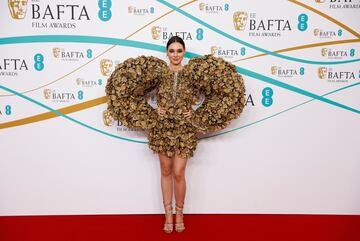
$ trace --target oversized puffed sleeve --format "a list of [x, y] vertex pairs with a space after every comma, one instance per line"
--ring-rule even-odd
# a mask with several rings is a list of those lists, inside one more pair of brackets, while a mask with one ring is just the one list
[[195, 95], [204, 94], [205, 99], [201, 106], [194, 112], [191, 121], [194, 127], [196, 127], [199, 132], [206, 133], [220, 130], [225, 128], [229, 123], [240, 115], [245, 105], [245, 88], [242, 76], [238, 74], [234, 65], [220, 58], [209, 55], [204, 56], [191, 59], [186, 66], [186, 71], [192, 82]]
[[107, 106], [107, 110], [114, 120], [118, 120], [125, 126], [132, 128], [142, 128], [147, 129], [152, 128], [156, 125], [156, 121], [158, 116], [155, 110], [147, 103], [146, 98], [147, 93], [155, 89], [162, 78], [164, 69], [168, 68], [166, 62], [153, 56], [141, 56], [139, 57], [126, 59], [125, 61], [117, 65], [114, 71], [108, 79], [105, 91], [108, 98]]

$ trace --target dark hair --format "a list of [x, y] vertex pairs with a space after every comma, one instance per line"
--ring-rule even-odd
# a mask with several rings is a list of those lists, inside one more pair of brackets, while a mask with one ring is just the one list
[[168, 48], [172, 43], [176, 42], [180, 43], [183, 47], [185, 50], [185, 44], [182, 38], [176, 35], [172, 36], [168, 41], [166, 47], [167, 50]]

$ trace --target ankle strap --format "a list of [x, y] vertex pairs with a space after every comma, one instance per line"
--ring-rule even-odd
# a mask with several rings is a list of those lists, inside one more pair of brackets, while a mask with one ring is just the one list
[[175, 206], [176, 214], [182, 214], [183, 212], [183, 203], [181, 206], [177, 204]]
[[166, 203], [163, 201], [164, 206], [165, 210], [171, 210], [172, 212], [173, 209], [172, 202]]
[[175, 204], [176, 208], [181, 209], [183, 209], [184, 203], [183, 203], [180, 205], [177, 203]]

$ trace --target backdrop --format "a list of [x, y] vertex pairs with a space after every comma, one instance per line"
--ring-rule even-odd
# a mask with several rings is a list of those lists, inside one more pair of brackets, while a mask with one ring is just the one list
[[186, 171], [187, 185], [185, 213], [283, 213], [360, 214], [360, 136], [359, 54], [360, 28], [360, 0], [310, 0], [306, 1], [286, 0], [177, 1], [53, 0], [3, 0], [0, 4], [0, 141], [0, 215], [7, 215], [158, 213], [163, 213], [158, 157], [148, 148], [145, 131], [128, 129], [117, 123], [106, 127], [101, 113], [106, 109], [105, 87], [107, 79], [117, 64], [130, 57], [152, 55], [166, 60], [164, 45], [171, 36], [179, 34], [185, 41], [188, 49], [184, 65], [192, 57], [211, 53], [235, 64], [245, 80], [247, 104], [242, 115], [223, 131], [202, 137], [193, 158], [189, 159]]

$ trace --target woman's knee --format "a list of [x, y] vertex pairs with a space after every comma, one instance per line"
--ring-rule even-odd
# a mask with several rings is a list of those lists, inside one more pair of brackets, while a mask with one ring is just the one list
[[162, 155], [160, 153], [159, 158], [160, 158], [161, 174], [163, 176], [168, 176], [172, 174], [172, 162], [171, 158], [167, 157], [168, 156]]
[[161, 169], [161, 175], [164, 176], [170, 176], [172, 174], [172, 170], [171, 166], [162, 166]]
[[185, 173], [183, 169], [179, 170], [174, 170], [173, 172], [174, 180], [177, 181], [181, 181], [185, 180]]

